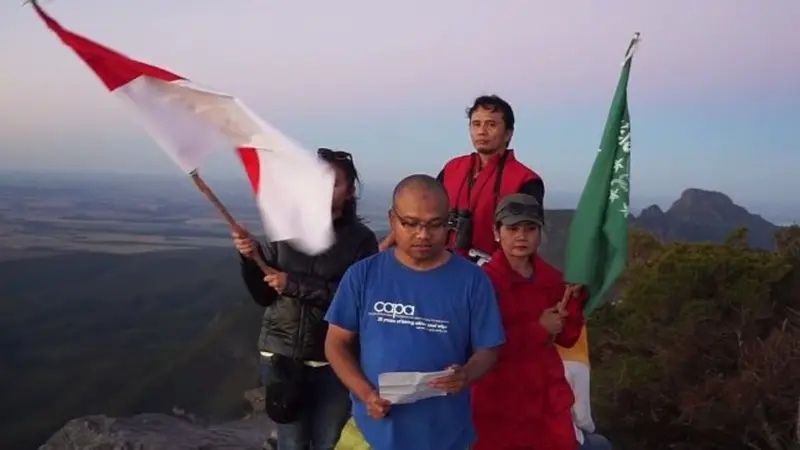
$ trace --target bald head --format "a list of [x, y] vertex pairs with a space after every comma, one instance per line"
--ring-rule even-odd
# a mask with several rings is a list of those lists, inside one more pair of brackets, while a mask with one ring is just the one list
[[447, 193], [441, 183], [431, 176], [420, 174], [416, 174], [404, 178], [394, 189], [393, 196], [392, 209], [389, 213], [390, 223], [396, 243], [395, 251], [409, 260], [418, 262], [437, 260], [445, 253], [448, 235], [448, 219], [449, 201]]
[[415, 174], [406, 177], [397, 184], [393, 192], [392, 201], [393, 208], [397, 207], [399, 202], [405, 203], [408, 201], [431, 203], [435, 204], [440, 214], [446, 214], [449, 208], [449, 199], [446, 191], [441, 183], [435, 178], [425, 174]]

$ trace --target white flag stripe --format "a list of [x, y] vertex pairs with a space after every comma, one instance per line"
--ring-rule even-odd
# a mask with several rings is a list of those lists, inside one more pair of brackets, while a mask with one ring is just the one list
[[189, 173], [200, 167], [207, 156], [216, 151], [231, 147], [230, 140], [217, 129], [209, 125], [202, 115], [192, 111], [190, 102], [181, 102], [181, 98], [190, 98], [191, 89], [188, 85], [176, 86], [182, 93], [176, 94], [164, 86], [176, 84], [145, 76], [141, 76], [113, 91], [114, 95], [130, 107], [147, 131], [166, 153], [184, 172]]
[[130, 103], [148, 131], [170, 157], [187, 173], [197, 169], [209, 154], [221, 148], [256, 148], [258, 154], [259, 168], [259, 182], [256, 188], [256, 198], [268, 238], [273, 241], [287, 240], [304, 253], [316, 254], [326, 250], [333, 242], [331, 203], [335, 176], [327, 166], [293, 140], [259, 117], [238, 98], [198, 87], [185, 80], [165, 81], [145, 76], [141, 76], [113, 91], [118, 97]]
[[307, 254], [317, 254], [323, 252], [333, 244], [333, 235], [331, 207], [335, 174], [324, 164], [315, 163], [309, 164], [302, 149], [282, 146], [279, 151], [257, 150], [260, 172], [257, 200], [268, 237], [274, 241], [288, 240], [291, 244]]

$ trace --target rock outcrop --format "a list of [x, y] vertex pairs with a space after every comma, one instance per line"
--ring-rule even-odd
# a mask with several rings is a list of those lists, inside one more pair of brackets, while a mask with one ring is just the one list
[[71, 420], [42, 446], [39, 450], [114, 450], [118, 449], [155, 450], [220, 450], [224, 449], [251, 450], [262, 450], [269, 433], [270, 422], [263, 416], [254, 416], [243, 420], [215, 425], [202, 425], [174, 416], [163, 414], [143, 414], [125, 418], [111, 418], [101, 415], [85, 417]]
[[177, 415], [159, 414], [144, 414], [123, 418], [113, 418], [102, 415], [87, 416], [71, 420], [51, 437], [38, 449], [43, 450], [213, 450], [262, 450], [269, 447], [264, 445], [274, 429], [274, 425], [263, 413], [263, 395], [259, 389], [246, 392], [245, 397], [255, 410], [244, 419], [216, 424], [209, 424], [176, 410]]

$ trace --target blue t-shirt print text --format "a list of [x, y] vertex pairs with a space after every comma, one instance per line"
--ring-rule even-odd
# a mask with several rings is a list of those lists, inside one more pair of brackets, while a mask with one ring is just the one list
[[411, 326], [418, 330], [440, 333], [447, 333], [449, 321], [441, 319], [435, 319], [416, 316], [416, 306], [412, 304], [406, 304], [387, 301], [378, 301], [373, 304], [372, 309], [367, 315], [374, 316], [377, 323], [394, 324], [402, 326]]
[[[496, 347], [504, 343], [504, 333], [493, 287], [481, 269], [462, 257], [455, 255], [444, 265], [429, 271], [416, 271], [399, 263], [390, 249], [354, 264], [345, 274], [326, 316], [329, 323], [357, 333], [359, 337], [361, 367], [368, 380], [376, 387], [380, 373], [399, 371], [429, 372], [442, 370], [454, 364], [464, 365], [475, 350]], [[426, 399], [412, 404], [394, 405], [389, 416], [381, 420], [374, 420], [367, 415], [365, 405], [354, 398], [353, 417], [373, 450], [463, 450], [475, 440], [471, 417], [469, 392]]]

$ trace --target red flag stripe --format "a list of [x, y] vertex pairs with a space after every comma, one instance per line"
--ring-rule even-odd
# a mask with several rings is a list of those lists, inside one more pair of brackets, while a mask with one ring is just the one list
[[254, 148], [241, 147], [237, 149], [239, 157], [243, 165], [254, 192], [257, 196], [260, 190], [259, 186], [260, 180], [260, 163], [257, 150]]
[[32, 4], [38, 14], [50, 29], [86, 63], [97, 75], [111, 92], [141, 76], [147, 76], [169, 82], [186, 79], [185, 78], [160, 68], [131, 59], [113, 50], [70, 31], [64, 28], [41, 8], [36, 0], [32, 0]]

